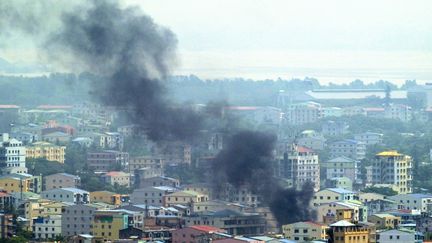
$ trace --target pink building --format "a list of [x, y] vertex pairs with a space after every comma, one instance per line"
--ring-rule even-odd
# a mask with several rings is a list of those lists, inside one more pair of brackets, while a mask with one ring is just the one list
[[219, 228], [203, 225], [195, 225], [197, 226], [192, 226], [180, 229], [173, 231], [172, 236], [172, 243], [181, 243], [186, 242], [188, 243], [207, 242], [211, 239], [213, 240], [223, 237], [216, 234], [219, 233], [225, 233], [225, 231]]

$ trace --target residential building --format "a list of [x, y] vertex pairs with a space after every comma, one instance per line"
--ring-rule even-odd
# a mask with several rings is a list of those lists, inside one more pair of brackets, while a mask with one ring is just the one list
[[177, 205], [191, 206], [193, 203], [198, 202], [202, 202], [210, 200], [208, 195], [192, 191], [178, 191], [173, 193], [169, 194], [163, 196], [163, 200], [164, 206], [169, 207], [173, 205]]
[[131, 184], [132, 183], [133, 183], [135, 187], [142, 187], [141, 184], [141, 182], [151, 178], [159, 177], [163, 176], [163, 170], [160, 168], [156, 168], [147, 167], [143, 168], [135, 169], [133, 175]]
[[107, 240], [117, 240], [120, 238], [119, 235], [120, 230], [128, 228], [130, 222], [129, 218], [129, 214], [128, 214], [122, 210], [98, 210], [94, 212], [92, 227], [93, 236]]
[[358, 141], [362, 142], [368, 146], [369, 145], [382, 144], [383, 142], [383, 134], [379, 133], [369, 132], [365, 132], [365, 133], [354, 134], [354, 139]]
[[11, 194], [8, 193], [4, 191], [0, 191], [0, 209], [5, 209], [12, 208], [14, 205], [14, 199]]
[[351, 179], [347, 177], [334, 177], [325, 180], [325, 188], [340, 188], [348, 190], [353, 190], [353, 183]]
[[[135, 189], [131, 195], [131, 203], [136, 204], [143, 204], [155, 206], [161, 206], [165, 205], [164, 197], [177, 191], [179, 190], [177, 189], [172, 187], [166, 186], [157, 186], [155, 187], [148, 187], [137, 189]], [[177, 200], [178, 202], [178, 197]]]
[[106, 132], [102, 133], [98, 133], [95, 142], [100, 148], [107, 149], [115, 149], [121, 151], [123, 150], [124, 142], [124, 137], [121, 133], [117, 132]]
[[59, 215], [53, 215], [41, 216], [35, 219], [33, 219], [33, 228], [32, 233], [33, 231], [33, 237], [38, 240], [42, 240], [54, 239], [62, 234], [62, 228], [61, 221], [62, 223], [62, 218], [61, 214]]
[[366, 144], [362, 143], [362, 142], [350, 139], [344, 139], [346, 140], [337, 141], [330, 144], [329, 143], [330, 154], [330, 158], [335, 158], [344, 156], [350, 158], [354, 160], [360, 160], [366, 157]]
[[27, 173], [27, 169], [25, 166], [26, 150], [21, 141], [14, 139], [9, 137], [9, 134], [5, 133], [0, 134], [0, 166], [1, 164], [3, 174], [20, 173]]
[[72, 175], [67, 173], [55, 173], [57, 174], [52, 174], [44, 177], [45, 186], [44, 190], [49, 190], [57, 188], [76, 188], [80, 186], [81, 182], [81, 180], [79, 176]]
[[157, 153], [161, 155], [162, 159], [168, 164], [188, 164], [190, 165], [192, 161], [191, 153], [191, 149], [192, 149], [191, 145], [181, 142], [164, 142], [157, 147]]
[[54, 201], [67, 202], [78, 204], [86, 204], [90, 203], [90, 201], [89, 192], [80, 189], [74, 188], [56, 188], [58, 189], [53, 189], [41, 192], [41, 198], [52, 200]]
[[169, 177], [161, 176], [155, 176], [157, 177], [153, 177], [142, 179], [139, 185], [139, 188], [141, 188], [153, 186], [166, 186], [175, 188], [179, 188], [180, 186], [180, 181], [177, 179]]
[[131, 177], [129, 173], [127, 173], [120, 171], [111, 171], [102, 175], [101, 178], [103, 182], [112, 185], [116, 185], [128, 187], [130, 186], [130, 177]]
[[326, 179], [345, 177], [349, 178], [354, 183], [357, 179], [359, 170], [358, 165], [359, 162], [350, 158], [343, 156], [340, 157], [337, 157], [321, 163], [321, 165], [324, 169], [325, 173], [325, 177], [324, 178]]
[[59, 144], [66, 144], [71, 140], [72, 136], [72, 135], [69, 134], [64, 132], [58, 131], [54, 131], [56, 132], [53, 132], [42, 135], [42, 140], [50, 143]]
[[418, 232], [401, 228], [402, 229], [392, 229], [379, 232], [377, 232], [377, 242], [380, 243], [409, 243], [407, 242], [414, 243], [419, 243], [423, 242], [423, 235]]
[[345, 211], [350, 211], [351, 213], [350, 217], [349, 217], [351, 221], [358, 222], [366, 222], [368, 215], [368, 208], [363, 204], [359, 201], [353, 200], [348, 201], [339, 201], [328, 203], [324, 203], [316, 206], [317, 216], [317, 222], [331, 223], [335, 222], [340, 219], [338, 216], [338, 210]]
[[56, 161], [62, 163], [64, 163], [65, 159], [65, 151], [66, 147], [62, 146], [54, 145], [50, 143], [42, 141], [38, 142], [36, 142], [26, 147], [26, 158], [44, 158], [47, 160], [52, 161]]
[[27, 145], [38, 141], [39, 140], [39, 136], [36, 134], [34, 134], [29, 132], [19, 131], [15, 131], [17, 132], [12, 132], [10, 133], [10, 137], [22, 142], [25, 145]]
[[2, 176], [0, 178], [0, 187], [4, 190], [9, 193], [18, 192], [32, 192], [39, 193], [41, 190], [41, 180], [40, 176], [34, 176], [27, 174], [12, 174], [8, 175]]
[[16, 236], [16, 225], [14, 222], [13, 217], [15, 217], [11, 214], [0, 213], [0, 241], [4, 241], [3, 240], [7, 242], [5, 239], [13, 237], [15, 234]]
[[422, 212], [423, 213], [431, 213], [432, 211], [432, 195], [426, 194], [401, 194], [397, 195], [388, 197], [390, 199], [395, 201], [399, 210], [418, 210]]
[[89, 148], [93, 143], [93, 139], [89, 137], [76, 137], [78, 138], [74, 138], [72, 141], [73, 144], [76, 144], [80, 146]]
[[204, 225], [193, 225], [195, 226], [184, 227], [186, 228], [177, 229], [172, 232], [172, 243], [181, 243], [185, 242], [189, 243], [193, 243], [208, 242], [216, 239], [219, 238], [217, 234], [218, 233], [225, 233], [225, 230], [210, 226]]
[[322, 126], [322, 134], [325, 136], [343, 136], [343, 135], [348, 133], [348, 130], [349, 126], [346, 122], [340, 121], [333, 121], [329, 120], [331, 121], [326, 121]]
[[304, 130], [296, 140], [298, 145], [301, 146], [309, 148], [313, 150], [323, 150], [325, 146], [326, 139], [321, 134], [316, 132], [313, 130]]
[[304, 222], [298, 222], [290, 224], [284, 225], [282, 227], [282, 232], [285, 238], [289, 240], [293, 240], [297, 242], [309, 242], [315, 240], [325, 240], [329, 237], [327, 237], [327, 232], [326, 232], [329, 227], [327, 225], [310, 221]]
[[360, 243], [369, 243], [369, 233], [368, 228], [361, 225], [357, 225], [350, 222], [346, 220], [342, 220], [337, 222], [330, 225], [331, 233], [332, 237], [332, 242], [337, 243], [353, 242]]
[[107, 172], [114, 168], [119, 166], [123, 168], [127, 168], [129, 161], [129, 154], [125, 152], [121, 152], [112, 150], [103, 150], [105, 151], [97, 152], [89, 152], [87, 155], [87, 161], [89, 168], [95, 171], [100, 172]]
[[317, 206], [317, 205], [339, 201], [356, 200], [358, 199], [358, 193], [353, 191], [348, 190], [341, 188], [326, 188], [315, 193], [314, 197], [312, 201], [313, 205]]
[[376, 155], [373, 164], [373, 173], [372, 184], [384, 184], [393, 185], [396, 190], [399, 194], [406, 194], [412, 192], [412, 159], [410, 156], [398, 153], [397, 151], [384, 151]]
[[316, 121], [322, 117], [321, 104], [314, 102], [306, 102], [304, 103], [290, 104], [285, 111], [285, 118], [289, 124], [295, 125], [299, 125], [309, 123], [315, 122]]
[[265, 218], [261, 215], [257, 213], [246, 213], [227, 209], [219, 211], [203, 213], [184, 217], [185, 223], [187, 227], [195, 225], [203, 225], [207, 226], [216, 227], [225, 230], [228, 234], [233, 235], [254, 236], [259, 235], [263, 235], [266, 231], [266, 222]]
[[319, 163], [318, 154], [311, 149], [301, 146], [293, 145], [291, 150], [284, 158], [279, 161], [278, 167], [275, 174], [279, 177], [291, 180], [295, 187], [300, 188], [307, 182], [312, 182], [316, 191], [320, 189], [320, 168]]
[[412, 117], [412, 108], [409, 106], [402, 104], [392, 104], [386, 107], [385, 108], [385, 117], [391, 119], [399, 120], [405, 122], [411, 121]]
[[96, 210], [101, 209], [101, 207], [94, 204], [77, 204], [73, 205], [66, 206], [62, 213], [61, 232], [62, 236], [67, 237], [83, 234], [92, 234], [92, 227], [93, 217]]
[[161, 171], [160, 173], [162, 174], [162, 170], [164, 166], [165, 162], [163, 158], [159, 157], [151, 156], [142, 156], [138, 157], [131, 157], [129, 160], [129, 165], [128, 169], [129, 173], [134, 173], [135, 170], [143, 168], [149, 168], [160, 169]]
[[401, 223], [401, 218], [390, 214], [383, 213], [379, 213], [377, 214], [369, 215], [368, 218], [368, 222], [374, 223], [377, 229], [394, 229], [398, 227]]

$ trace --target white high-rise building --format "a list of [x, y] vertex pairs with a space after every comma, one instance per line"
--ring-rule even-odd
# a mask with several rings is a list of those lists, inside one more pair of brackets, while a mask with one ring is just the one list
[[26, 150], [25, 146], [23, 146], [22, 142], [16, 139], [9, 137], [9, 134], [5, 133], [0, 134], [0, 166], [3, 174], [22, 173], [27, 173], [27, 169], [25, 166]]

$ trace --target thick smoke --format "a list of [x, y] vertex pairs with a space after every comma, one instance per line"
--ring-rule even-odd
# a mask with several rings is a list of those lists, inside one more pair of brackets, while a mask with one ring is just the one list
[[294, 188], [285, 188], [280, 185], [273, 175], [272, 156], [276, 137], [266, 133], [250, 131], [242, 131], [233, 135], [227, 143], [225, 148], [218, 155], [213, 164], [213, 181], [217, 195], [223, 194], [227, 183], [236, 188], [247, 188], [253, 193], [257, 194], [270, 208], [280, 225], [301, 221], [310, 220], [314, 219], [314, 213], [309, 206], [314, 193], [312, 184], [305, 184], [301, 191]]
[[[46, 17], [39, 11], [19, 11], [22, 6], [6, 0], [0, 7], [1, 12], [11, 12], [4, 19], [2, 26], [14, 23], [14, 19], [18, 20], [11, 30], [18, 29], [34, 38], [39, 37], [36, 44], [50, 62], [56, 62], [75, 71], [89, 71], [105, 78], [95, 83], [93, 92], [103, 103], [121, 108], [128, 111], [132, 122], [141, 126], [146, 130], [149, 138], [156, 141], [163, 140], [188, 140], [194, 137], [202, 126], [202, 118], [189, 107], [174, 104], [167, 100], [166, 91], [163, 82], [168, 76], [176, 61], [175, 53], [177, 45], [177, 38], [169, 29], [159, 26], [150, 18], [136, 8], [122, 8], [117, 1], [92, 0], [83, 2], [71, 9], [64, 9], [57, 24], [58, 29], [46, 31], [39, 20]], [[44, 4], [35, 4], [36, 9], [40, 9]], [[49, 33], [35, 35], [40, 31]], [[30, 21], [35, 18], [39, 21]]]
[[133, 122], [140, 125], [146, 130], [149, 137], [154, 140], [169, 139], [177, 139], [184, 140], [193, 137], [200, 128], [202, 123], [200, 117], [189, 108], [172, 105], [166, 98], [164, 86], [162, 82], [169, 74], [171, 68], [175, 62], [175, 53], [177, 42], [175, 35], [169, 30], [158, 25], [149, 17], [143, 14], [135, 8], [122, 9], [115, 1], [96, 1], [90, 1], [92, 6], [84, 8], [80, 11], [65, 13], [62, 18], [62, 28], [45, 44], [52, 54], [65, 49], [73, 60], [79, 60], [93, 71], [97, 71], [106, 77], [105, 81], [96, 86], [99, 97], [107, 104], [128, 109]]
[[[139, 124], [146, 130], [149, 137], [154, 140], [190, 140], [204, 126], [202, 117], [189, 108], [173, 104], [167, 98], [164, 82], [176, 62], [175, 53], [177, 42], [175, 35], [169, 30], [156, 24], [153, 20], [135, 8], [121, 8], [117, 1], [94, 0], [81, 2], [65, 1], [60, 3], [71, 2], [75, 4], [67, 8], [58, 7], [58, 0], [47, 5], [42, 1], [31, 1], [38, 6], [29, 7], [25, 5], [30, 1], [0, 0], [1, 28], [0, 34], [2, 38], [18, 31], [34, 38], [39, 49], [50, 62], [60, 63], [74, 71], [89, 71], [105, 78], [96, 83], [93, 93], [106, 104], [121, 107], [128, 111], [133, 123]], [[235, 187], [245, 186], [265, 199], [280, 224], [311, 219], [312, 215], [307, 207], [313, 194], [311, 185], [305, 186], [302, 191], [282, 188], [273, 177], [271, 161], [275, 137], [264, 133], [249, 131], [236, 132], [232, 128], [234, 124], [227, 124], [225, 130], [233, 135], [223, 151], [218, 155], [213, 170], [216, 185], [228, 183]], [[54, 8], [58, 9], [55, 16], [49, 15]]]

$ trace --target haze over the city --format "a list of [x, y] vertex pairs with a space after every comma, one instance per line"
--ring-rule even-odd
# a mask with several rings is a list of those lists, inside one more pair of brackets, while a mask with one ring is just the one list
[[[367, 83], [382, 79], [400, 84], [409, 79], [416, 79], [420, 84], [432, 79], [432, 24], [429, 15], [432, 10], [432, 2], [424, 0], [406, 1], [342, 1], [338, 0], [326, 1], [250, 1], [246, 0], [230, 1], [207, 1], [189, 0], [185, 1], [133, 0], [122, 0], [124, 6], [138, 6], [158, 23], [169, 28], [177, 35], [179, 51], [179, 63], [173, 74], [192, 75], [210, 79], [239, 77], [257, 79], [298, 78], [313, 77], [324, 83], [332, 82], [339, 83], [360, 79]], [[13, 42], [0, 50], [0, 57], [12, 62], [33, 63], [40, 61], [38, 54], [30, 44], [16, 44], [23, 40], [15, 36]]]

